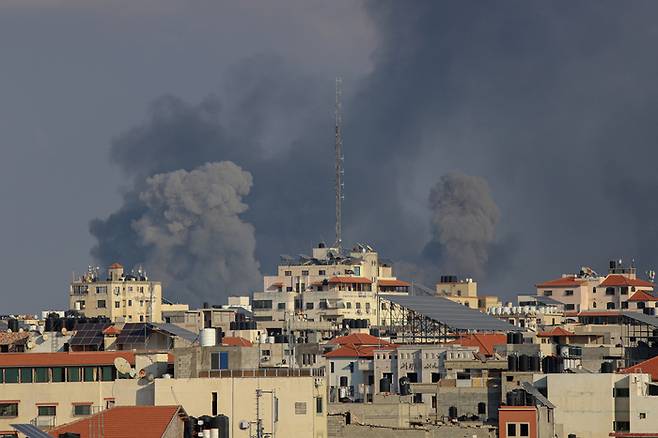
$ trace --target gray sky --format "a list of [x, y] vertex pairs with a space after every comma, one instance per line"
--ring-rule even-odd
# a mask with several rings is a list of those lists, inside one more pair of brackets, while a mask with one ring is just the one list
[[[333, 77], [344, 76], [346, 173], [345, 240], [370, 242], [386, 256], [399, 261], [406, 276], [430, 281], [443, 273], [450, 250], [433, 240], [429, 193], [444, 175], [455, 172], [484, 179], [499, 212], [493, 243], [486, 241], [485, 273], [479, 279], [482, 292], [506, 295], [531, 290], [533, 283], [590, 265], [602, 272], [609, 258], [635, 258], [641, 270], [658, 265], [654, 248], [658, 233], [653, 216], [658, 212], [655, 169], [658, 107], [656, 3], [648, 1], [464, 2], [224, 2], [98, 1], [4, 1], [0, 7], [0, 140], [3, 152], [0, 169], [2, 273], [12, 312], [64, 306], [70, 271], [81, 271], [95, 257], [100, 264], [118, 258], [128, 264], [155, 260], [152, 249], [140, 242], [132, 223], [155, 213], [138, 201], [149, 175], [197, 169], [208, 162], [231, 160], [253, 176], [253, 188], [243, 200], [249, 209], [239, 218], [253, 227], [261, 273], [272, 273], [279, 254], [308, 252], [314, 241], [333, 239], [332, 156]], [[166, 293], [181, 298], [184, 272]], [[213, 291], [219, 300], [227, 291]]]

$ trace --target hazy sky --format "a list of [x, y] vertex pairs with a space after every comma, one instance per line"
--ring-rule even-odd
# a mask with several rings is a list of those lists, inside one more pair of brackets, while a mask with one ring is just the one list
[[[81, 272], [89, 263], [145, 263], [147, 270], [169, 272], [175, 267], [147, 265], [156, 258], [133, 224], [144, 217], [157, 219], [139, 197], [152, 174], [195, 170], [209, 162], [232, 161], [253, 176], [253, 188], [242, 200], [248, 208], [239, 218], [253, 228], [260, 273], [272, 273], [279, 254], [308, 253], [316, 240], [333, 240], [333, 79], [340, 74], [345, 80], [345, 242], [365, 241], [399, 263], [404, 276], [429, 282], [448, 267], [457, 247], [478, 248], [481, 291], [506, 296], [531, 290], [534, 283], [589, 265], [602, 272], [609, 258], [635, 259], [641, 270], [658, 266], [656, 214], [658, 111], [657, 3], [586, 1], [528, 2], [425, 1], [383, 2], [323, 1], [235, 2], [4, 0], [0, 6], [0, 142], [3, 154], [0, 163], [0, 247], [7, 312], [63, 308], [72, 271]], [[472, 176], [487, 194], [451, 192], [452, 206], [469, 199], [468, 227], [461, 227], [457, 208], [449, 233], [431, 227], [445, 211], [435, 210], [428, 197], [438, 182], [445, 188], [446, 174], [467, 182]], [[497, 220], [488, 222], [487, 241], [477, 241], [477, 220], [493, 201]], [[165, 294], [185, 298], [176, 288], [186, 280], [184, 271]], [[185, 263], [208, 263], [192, 250]], [[204, 295], [220, 297], [231, 291], [217, 289]]]

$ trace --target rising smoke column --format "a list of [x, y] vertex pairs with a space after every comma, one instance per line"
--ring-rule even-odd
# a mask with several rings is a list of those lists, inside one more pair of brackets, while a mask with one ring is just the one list
[[443, 274], [453, 274], [466, 276], [483, 277], [491, 248], [494, 242], [496, 226], [500, 215], [499, 210], [491, 196], [488, 184], [483, 178], [457, 173], [450, 173], [443, 176], [430, 191], [429, 204], [431, 211], [431, 225], [434, 243], [439, 245], [440, 265]]
[[197, 304], [203, 301], [222, 302], [229, 294], [244, 294], [253, 290], [260, 281], [259, 265], [255, 258], [256, 241], [254, 227], [239, 216], [247, 210], [247, 205], [241, 201], [250, 191], [252, 184], [252, 175], [231, 162], [223, 161], [203, 165], [191, 171], [180, 170], [167, 173], [157, 174], [147, 179], [144, 190], [138, 196], [144, 208], [144, 214], [132, 223], [132, 227], [145, 254], [143, 264], [149, 268], [152, 277], [162, 281], [169, 294]]

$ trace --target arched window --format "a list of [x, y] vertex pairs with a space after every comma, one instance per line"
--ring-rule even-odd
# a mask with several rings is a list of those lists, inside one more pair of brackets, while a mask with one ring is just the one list
[[595, 301], [592, 303], [592, 307], [595, 308], [597, 307], [597, 305]]

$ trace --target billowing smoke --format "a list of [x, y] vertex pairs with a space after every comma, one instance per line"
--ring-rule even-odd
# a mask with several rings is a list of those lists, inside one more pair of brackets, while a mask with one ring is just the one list
[[259, 265], [255, 258], [256, 239], [253, 226], [243, 221], [240, 216], [248, 209], [242, 198], [249, 193], [252, 183], [252, 176], [230, 161], [204, 164], [191, 171], [180, 170], [168, 173], [157, 174], [147, 179], [145, 187], [138, 197], [144, 208], [142, 216], [131, 224], [144, 255], [143, 265], [149, 267], [152, 278], [163, 281], [167, 290], [188, 302], [197, 304], [202, 301], [219, 302], [229, 294], [244, 294], [253, 290], [260, 280]]
[[443, 274], [453, 274], [465, 276], [482, 277], [485, 273], [491, 247], [495, 239], [495, 231], [500, 215], [499, 210], [491, 196], [488, 184], [483, 178], [458, 173], [450, 173], [441, 177], [430, 192], [429, 201], [431, 212], [431, 224], [434, 243], [438, 244], [440, 269]]

